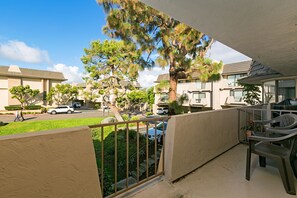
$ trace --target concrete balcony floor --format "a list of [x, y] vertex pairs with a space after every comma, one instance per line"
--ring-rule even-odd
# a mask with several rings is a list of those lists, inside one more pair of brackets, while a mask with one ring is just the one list
[[[277, 169], [270, 166], [263, 168], [259, 167], [258, 162], [258, 158], [256, 155], [252, 155], [251, 181], [247, 181], [245, 178], [246, 145], [238, 145], [190, 174], [174, 183], [169, 183], [164, 179], [157, 181], [145, 186], [133, 194], [127, 195], [126, 193], [125, 197], [138, 198], [150, 198], [154, 197], [171, 198], [215, 198], [219, 197], [224, 198], [248, 198], [252, 197], [256, 198], [261, 197], [277, 198], [296, 197], [286, 193]], [[295, 185], [297, 182], [295, 178]]]

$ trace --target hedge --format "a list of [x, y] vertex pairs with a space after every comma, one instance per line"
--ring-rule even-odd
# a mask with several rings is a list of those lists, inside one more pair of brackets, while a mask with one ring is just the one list
[[[11, 106], [7, 106], [3, 107], [8, 111], [22, 110], [20, 109], [22, 109], [20, 105], [9, 105]], [[41, 109], [41, 105], [28, 105], [30, 106], [25, 106], [24, 109], [27, 110], [37, 110]]]
[[41, 105], [28, 105], [30, 106], [25, 106], [25, 110], [37, 110], [41, 109]]
[[21, 106], [17, 105], [9, 105], [11, 106], [7, 106], [3, 107], [8, 111], [22, 110], [20, 109], [22, 109]]

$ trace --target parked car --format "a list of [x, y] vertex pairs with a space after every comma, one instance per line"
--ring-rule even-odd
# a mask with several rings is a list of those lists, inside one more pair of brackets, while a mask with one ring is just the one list
[[156, 125], [156, 127], [149, 128], [148, 131], [148, 138], [151, 140], [155, 140], [155, 135], [156, 133], [156, 138], [158, 143], [162, 143], [163, 139], [162, 137], [163, 133], [163, 126], [164, 128], [164, 136], [166, 131], [167, 126], [167, 122], [160, 122], [160, 123]]
[[104, 110], [110, 110], [110, 107], [106, 105], [103, 105], [102, 108]]
[[159, 115], [163, 115], [168, 114], [168, 107], [159, 107], [158, 109], [157, 107], [157, 112], [155, 112]]
[[[296, 111], [297, 109], [297, 99], [286, 99], [278, 103], [272, 105], [272, 109], [275, 110], [292, 110]], [[288, 112], [284, 112], [280, 113], [279, 111], [273, 111], [273, 117], [276, 117], [286, 113], [290, 113]]]
[[60, 113], [66, 113], [70, 114], [74, 112], [74, 109], [71, 107], [66, 105], [62, 105], [54, 108], [50, 108], [47, 112], [47, 113], [55, 115], [55, 114]]
[[77, 102], [74, 102], [72, 106], [74, 107], [72, 108], [81, 108], [81, 103]]

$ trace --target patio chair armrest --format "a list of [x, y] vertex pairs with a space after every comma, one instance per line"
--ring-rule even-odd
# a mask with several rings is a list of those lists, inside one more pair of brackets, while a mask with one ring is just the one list
[[288, 129], [280, 127], [275, 127], [273, 128], [266, 128], [266, 132], [271, 133], [275, 133], [287, 135], [293, 133], [297, 131], [297, 130], [296, 128], [292, 129]]
[[248, 137], [248, 140], [254, 141], [271, 142], [278, 142], [289, 139], [297, 135], [297, 129], [293, 129], [291, 130], [281, 130], [284, 131], [291, 131], [291, 133], [287, 133], [287, 135], [279, 137], [266, 137], [256, 136], [252, 136]]
[[262, 124], [263, 125], [267, 124], [271, 122], [271, 120], [253, 120], [253, 123], [258, 124]]

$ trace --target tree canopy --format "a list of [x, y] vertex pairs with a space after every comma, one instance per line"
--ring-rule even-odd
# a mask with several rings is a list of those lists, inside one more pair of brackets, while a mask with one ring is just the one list
[[66, 104], [75, 99], [78, 95], [79, 88], [77, 86], [73, 86], [69, 84], [57, 84], [56, 86], [51, 88], [50, 91], [47, 96], [47, 101], [56, 103], [57, 105]]
[[147, 93], [148, 101], [147, 101], [149, 105], [150, 109], [152, 109], [152, 107], [155, 101], [154, 87], [151, 87], [147, 89]]
[[[136, 0], [97, 0], [99, 4], [103, 6], [107, 14], [107, 23], [103, 30], [106, 34], [112, 38], [120, 38], [126, 42], [135, 43], [138, 50], [142, 51], [142, 56], [144, 61], [140, 61], [141, 65], [149, 68], [155, 65], [155, 62], [162, 67], [169, 66], [170, 85], [169, 94], [170, 101], [174, 101], [178, 98], [176, 93], [178, 76], [182, 73], [186, 72], [190, 69], [196, 67], [196, 70], [201, 69], [198, 67], [202, 62], [197, 61], [199, 57], [203, 57], [213, 41], [213, 39], [181, 22], [142, 3]], [[158, 58], [154, 59], [154, 54], [158, 54]], [[204, 72], [209, 72], [209, 70], [205, 70], [203, 66]], [[213, 65], [213, 68], [219, 65]], [[207, 73], [203, 73], [206, 75], [211, 75]]]
[[24, 86], [22, 85], [18, 85], [20, 86], [15, 86], [13, 87], [9, 90], [12, 95], [12, 98], [14, 98], [18, 100], [21, 104], [21, 107], [24, 107], [24, 105], [28, 105], [34, 103], [36, 101], [36, 97], [39, 93], [39, 91], [38, 89], [32, 90], [29, 85]]
[[251, 105], [256, 105], [261, 104], [261, 101], [260, 96], [261, 98], [260, 92], [261, 94], [260, 86], [258, 85], [241, 84], [240, 84], [242, 87], [243, 85], [243, 90], [245, 93], [244, 97], [243, 95], [243, 100], [247, 103]]
[[91, 42], [91, 43], [89, 48], [84, 49], [85, 55], [81, 59], [85, 67], [88, 76], [86, 79], [87, 83], [91, 82], [93, 87], [99, 90], [104, 90], [104, 95], [110, 96], [111, 95], [118, 96], [120, 92], [119, 93], [119, 88], [125, 90], [131, 86], [134, 86], [133, 82], [137, 80], [138, 75], [138, 71], [142, 69], [139, 63], [141, 55], [140, 51], [136, 50], [136, 46], [131, 43], [125, 43], [124, 41], [110, 40], [106, 40], [102, 42], [100, 40]]

